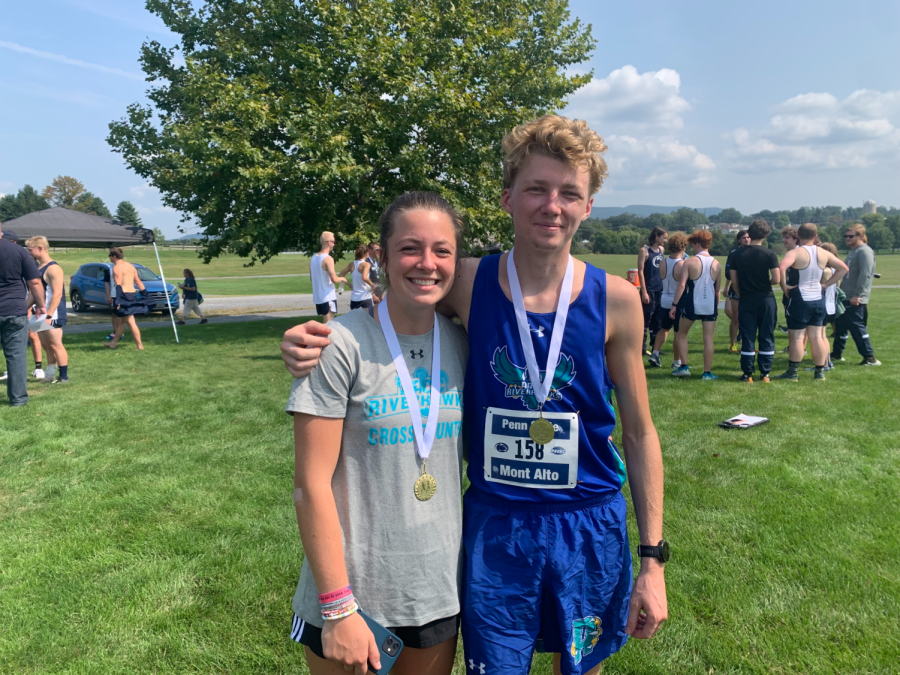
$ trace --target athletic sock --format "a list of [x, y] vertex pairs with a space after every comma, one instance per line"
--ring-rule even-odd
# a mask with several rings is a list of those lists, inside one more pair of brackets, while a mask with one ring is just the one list
[[660, 354], [659, 350], [655, 350], [655, 348], [652, 352], [653, 355], [657, 356], [661, 355]]
[[673, 367], [680, 367], [682, 364], [683, 363], [679, 360], [675, 360], [673, 363]]
[[793, 376], [797, 376], [799, 368], [800, 362], [789, 361], [789, 367], [788, 372]]
[[815, 366], [815, 375], [819, 375], [823, 374], [825, 366]]
[[67, 371], [68, 367], [69, 366], [58, 366], [59, 378], [60, 379], [68, 379]]
[[42, 361], [35, 361], [35, 368], [38, 369], [42, 369]]

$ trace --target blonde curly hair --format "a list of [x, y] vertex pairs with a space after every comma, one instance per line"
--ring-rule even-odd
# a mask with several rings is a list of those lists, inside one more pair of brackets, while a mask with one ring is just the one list
[[503, 189], [511, 188], [519, 171], [531, 154], [541, 154], [559, 159], [571, 166], [582, 166], [588, 170], [590, 182], [590, 196], [597, 192], [608, 175], [606, 162], [601, 156], [607, 149], [605, 141], [582, 120], [574, 120], [558, 115], [546, 115], [513, 128], [502, 140], [502, 148], [504, 152], [503, 169]]

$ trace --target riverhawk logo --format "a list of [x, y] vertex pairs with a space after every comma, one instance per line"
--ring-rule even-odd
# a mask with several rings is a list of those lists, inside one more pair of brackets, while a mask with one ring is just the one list
[[576, 664], [580, 663], [583, 657], [591, 654], [599, 640], [600, 635], [602, 634], [601, 619], [595, 616], [589, 616], [573, 621], [573, 639], [570, 652], [574, 659]]
[[[516, 365], [510, 360], [506, 346], [495, 349], [491, 365], [492, 370], [496, 378], [506, 386], [505, 393], [506, 398], [521, 399], [527, 410], [538, 410], [539, 406], [528, 374], [527, 368]], [[575, 374], [574, 358], [561, 353], [557, 366], [554, 373], [550, 392], [548, 396], [549, 400], [559, 401], [562, 397], [558, 391], [572, 384]], [[543, 377], [545, 371], [541, 371]]]

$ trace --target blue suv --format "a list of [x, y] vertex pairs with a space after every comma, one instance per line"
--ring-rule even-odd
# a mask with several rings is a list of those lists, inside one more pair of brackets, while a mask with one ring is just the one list
[[[77, 272], [70, 279], [70, 299], [72, 309], [76, 312], [85, 312], [91, 306], [109, 307], [106, 297], [105, 284], [110, 278], [112, 263], [90, 263], [81, 266]], [[166, 290], [168, 292], [173, 312], [179, 309], [179, 295], [176, 287], [168, 283], [164, 285], [160, 277], [144, 266], [135, 264], [136, 269], [139, 277], [144, 284], [148, 295], [156, 300], [153, 311], [169, 312], [166, 300]]]

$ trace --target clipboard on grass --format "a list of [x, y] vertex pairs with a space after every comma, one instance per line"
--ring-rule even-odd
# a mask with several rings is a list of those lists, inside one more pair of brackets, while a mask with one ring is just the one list
[[769, 422], [769, 418], [741, 414], [732, 418], [719, 422], [718, 426], [728, 429], [746, 429], [758, 426]]

